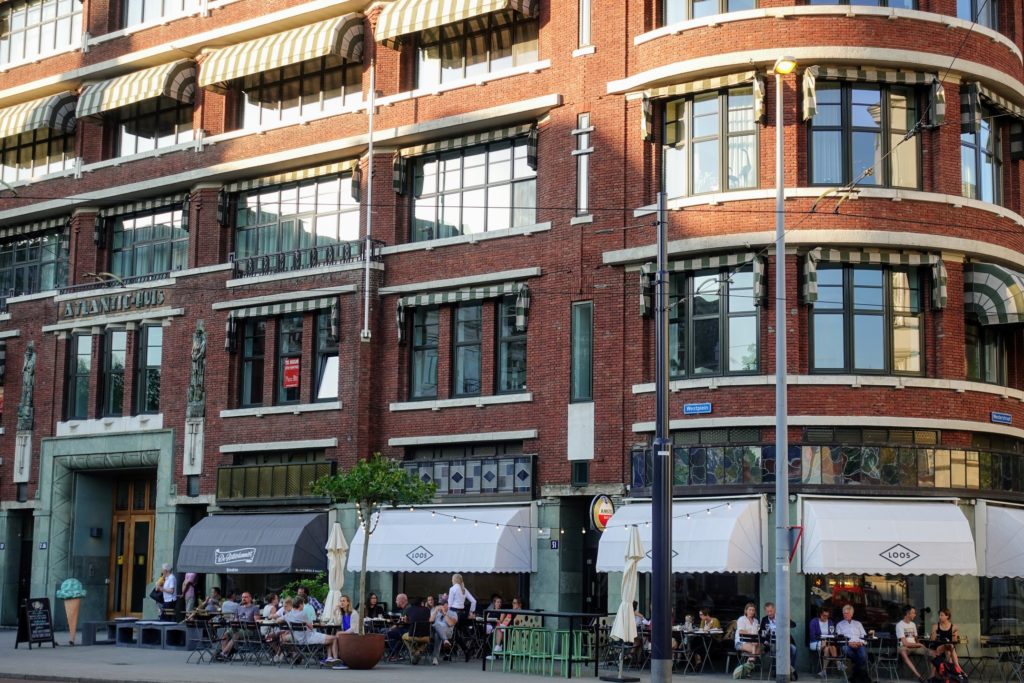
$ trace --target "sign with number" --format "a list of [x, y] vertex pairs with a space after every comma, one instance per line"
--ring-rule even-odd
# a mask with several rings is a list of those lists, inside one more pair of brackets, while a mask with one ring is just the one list
[[298, 388], [300, 385], [300, 358], [285, 358], [283, 369], [283, 388], [287, 389]]

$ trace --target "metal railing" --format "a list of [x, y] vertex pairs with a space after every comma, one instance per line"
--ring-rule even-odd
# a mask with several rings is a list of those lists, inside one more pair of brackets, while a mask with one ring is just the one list
[[534, 473], [535, 455], [512, 455], [503, 457], [405, 461], [401, 464], [408, 473], [422, 481], [436, 484], [436, 496], [517, 496], [532, 497], [535, 478]]
[[[234, 278], [241, 278], [280, 273], [318, 267], [360, 262], [364, 261], [364, 253], [366, 249], [366, 240], [360, 240], [267, 254], [237, 258], [233, 252], [230, 256]], [[383, 261], [382, 249], [386, 243], [380, 240], [372, 240], [370, 259], [376, 261]]]
[[174, 271], [162, 271], [153, 273], [124, 277], [99, 277], [94, 281], [85, 282], [71, 285], [65, 285], [58, 290], [61, 295], [65, 294], [93, 290], [121, 288], [131, 285], [153, 282], [169, 278]]
[[315, 497], [311, 490], [313, 483], [321, 477], [332, 474], [336, 471], [336, 461], [319, 461], [306, 463], [228, 466], [218, 468], [217, 493], [218, 503], [229, 502], [282, 501]]

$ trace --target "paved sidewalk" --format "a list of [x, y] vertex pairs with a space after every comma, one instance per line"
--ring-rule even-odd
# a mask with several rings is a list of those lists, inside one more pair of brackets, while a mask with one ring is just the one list
[[[480, 662], [442, 662], [437, 668], [423, 662], [415, 668], [408, 664], [382, 664], [370, 671], [340, 671], [218, 663], [212, 664], [186, 664], [187, 652], [118, 647], [112, 645], [82, 646], [35, 647], [30, 651], [24, 642], [14, 649], [15, 631], [0, 631], [0, 680], [16, 680], [122, 683], [193, 683], [197, 681], [218, 683], [280, 683], [284, 681], [361, 681], [377, 683], [482, 683], [537, 683], [551, 678], [538, 675], [527, 675], [494, 671], [482, 672]], [[581, 680], [596, 681], [591, 668], [583, 673]], [[727, 677], [720, 675], [700, 677], [708, 682], [717, 679], [724, 683]], [[67, 632], [57, 634], [57, 643], [68, 642]], [[639, 674], [642, 683], [650, 683], [650, 673]], [[602, 674], [614, 672], [602, 670]]]

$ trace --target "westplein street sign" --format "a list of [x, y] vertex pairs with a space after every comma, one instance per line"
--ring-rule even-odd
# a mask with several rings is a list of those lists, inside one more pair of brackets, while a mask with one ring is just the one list
[[113, 313], [126, 312], [160, 306], [164, 304], [167, 299], [165, 289], [149, 289], [65, 302], [62, 311], [63, 318], [79, 318]]

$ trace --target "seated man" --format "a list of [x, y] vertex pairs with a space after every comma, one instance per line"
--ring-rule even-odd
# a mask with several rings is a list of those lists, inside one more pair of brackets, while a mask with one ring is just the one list
[[211, 588], [210, 594], [202, 604], [201, 609], [210, 612], [216, 612], [220, 611], [223, 598], [222, 597], [219, 587], [216, 586]]
[[239, 604], [236, 600], [236, 593], [233, 591], [228, 591], [227, 597], [220, 606], [220, 611], [225, 618], [234, 619], [238, 608]]
[[[774, 639], [777, 625], [776, 618], [776, 609], [773, 602], [766, 602], [764, 606], [765, 615], [760, 622], [760, 628], [762, 644], [768, 647]], [[790, 652], [791, 680], [796, 681], [798, 678], [796, 667], [797, 655], [797, 649], [794, 640], [790, 634]], [[795, 630], [796, 624], [790, 619], [790, 628]]]
[[312, 612], [311, 620], [314, 621], [320, 616], [323, 610], [323, 606], [321, 602], [308, 593], [308, 588], [303, 585], [299, 585], [296, 590], [297, 596], [302, 598], [308, 609], [305, 610], [308, 616]]
[[854, 675], [860, 680], [868, 680], [868, 656], [866, 646], [866, 640], [867, 634], [861, 623], [853, 618], [854, 614], [854, 609], [852, 605], [845, 605], [842, 610], [843, 620], [836, 625], [836, 633], [847, 640], [843, 650], [844, 655], [853, 661], [854, 667]]
[[402, 635], [402, 639], [409, 653], [412, 664], [417, 664], [430, 641], [431, 614], [429, 609], [425, 606], [423, 598], [413, 598], [406, 610], [406, 614], [409, 624], [409, 631]]
[[400, 611], [400, 615], [398, 624], [389, 629], [386, 635], [388, 650], [391, 654], [389, 658], [395, 659], [395, 653], [403, 635], [409, 631], [410, 625], [406, 613], [408, 606], [408, 598], [406, 594], [400, 593], [395, 598], [395, 606]]
[[917, 679], [923, 683], [926, 679], [920, 673], [911, 660], [910, 655], [925, 657], [930, 660], [936, 654], [919, 641], [915, 620], [916, 616], [916, 609], [909, 605], [904, 608], [903, 618], [895, 625], [895, 634], [899, 644], [898, 651], [902, 660]]
[[[253, 625], [255, 625], [257, 616], [259, 613], [259, 607], [253, 603], [251, 592], [246, 591], [242, 593], [242, 601], [238, 606], [236, 612], [237, 622]], [[221, 651], [218, 655], [217, 659], [228, 660], [235, 647], [235, 643], [241, 639], [242, 633], [241, 629], [237, 628], [230, 628], [225, 631], [221, 638]]]

